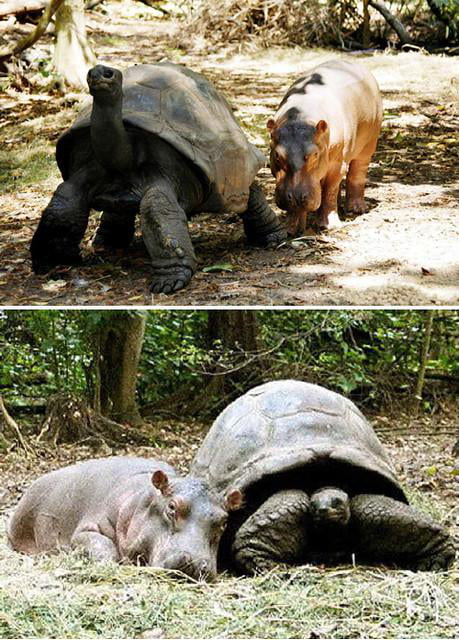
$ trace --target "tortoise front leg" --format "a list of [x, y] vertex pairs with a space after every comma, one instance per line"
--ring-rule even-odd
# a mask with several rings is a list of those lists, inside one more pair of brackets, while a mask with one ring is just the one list
[[425, 515], [408, 505], [388, 497], [380, 495], [370, 495], [362, 494], [354, 497], [351, 502], [352, 525], [355, 531], [356, 551], [358, 557], [359, 553], [370, 560], [391, 562], [412, 570], [443, 570], [448, 568], [455, 559], [455, 551], [451, 538], [445, 529]]
[[87, 177], [88, 173], [87, 169], [81, 169], [58, 186], [51, 200], [42, 215], [30, 246], [33, 270], [37, 273], [45, 273], [57, 265], [74, 265], [81, 263], [81, 258], [79, 245], [84, 235], [88, 221], [90, 208], [88, 201], [88, 195], [89, 185]]
[[186, 213], [181, 207], [171, 186], [166, 180], [158, 180], [147, 186], [142, 199], [140, 209], [142, 234], [146, 246], [151, 258], [153, 269], [153, 277], [151, 287], [152, 293], [173, 293], [185, 287], [190, 281], [192, 276], [196, 269], [196, 260], [189, 232]]
[[300, 490], [284, 490], [273, 495], [264, 502], [243, 524], [237, 532], [232, 547], [232, 555], [237, 569], [244, 574], [250, 574], [271, 569], [280, 563], [297, 564], [304, 559], [306, 544], [306, 524], [309, 508], [309, 499], [307, 494]]
[[261, 246], [276, 246], [287, 238], [287, 232], [282, 222], [276, 215], [267, 202], [264, 194], [260, 186], [254, 182], [250, 187], [250, 191], [248, 205], [246, 210], [241, 216], [243, 220], [244, 228], [249, 243]]

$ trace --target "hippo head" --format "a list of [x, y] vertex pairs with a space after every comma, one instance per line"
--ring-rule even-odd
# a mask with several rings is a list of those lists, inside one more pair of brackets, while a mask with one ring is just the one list
[[131, 520], [126, 536], [130, 549], [126, 555], [141, 557], [147, 565], [180, 571], [196, 579], [214, 579], [217, 571], [217, 552], [221, 536], [225, 528], [229, 511], [239, 509], [242, 503], [242, 493], [237, 489], [229, 490], [223, 497], [213, 494], [204, 481], [190, 476], [169, 478], [163, 470], [157, 470], [152, 475], [153, 493], [148, 493], [143, 504], [138, 506]]
[[323, 120], [319, 120], [316, 125], [291, 117], [287, 117], [278, 122], [274, 118], [270, 118], [266, 124], [271, 136], [271, 148], [270, 157], [271, 169], [276, 181], [275, 200], [279, 208], [287, 211], [287, 222], [289, 234], [294, 235], [305, 232], [308, 213], [317, 210], [321, 204], [321, 182], [327, 173], [329, 132], [327, 123]]

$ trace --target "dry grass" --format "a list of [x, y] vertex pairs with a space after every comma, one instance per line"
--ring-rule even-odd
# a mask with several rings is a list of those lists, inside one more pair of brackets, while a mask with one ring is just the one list
[[[328, 569], [305, 567], [271, 573], [251, 579], [222, 575], [215, 584], [193, 583], [159, 570], [129, 566], [105, 566], [92, 563], [77, 553], [39, 558], [22, 557], [7, 548], [2, 533], [0, 548], [0, 637], [9, 638], [17, 637], [128, 638], [134, 637], [201, 638], [229, 637], [234, 638], [409, 638], [430, 637], [455, 638], [459, 632], [458, 570], [435, 574], [346, 567]], [[158, 635], [147, 635], [152, 630]]]
[[185, 20], [185, 29], [188, 34], [204, 38], [210, 43], [233, 43], [240, 42], [246, 44], [251, 41], [255, 44], [267, 47], [274, 45], [299, 45], [303, 46], [336, 44], [343, 42], [343, 31], [354, 30], [358, 27], [360, 20], [354, 1], [345, 2], [338, 8], [331, 3], [314, 0], [307, 2], [300, 0], [222, 0], [218, 2], [211, 0], [186, 0], [185, 5], [187, 16]]

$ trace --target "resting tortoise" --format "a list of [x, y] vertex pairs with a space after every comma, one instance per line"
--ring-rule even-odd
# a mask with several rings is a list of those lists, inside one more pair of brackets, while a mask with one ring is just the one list
[[143, 238], [151, 258], [153, 269], [152, 292], [172, 293], [187, 285], [196, 269], [196, 260], [187, 225], [187, 218], [200, 211], [214, 212], [229, 211], [241, 214], [248, 240], [254, 244], [269, 245], [282, 241], [286, 236], [283, 226], [268, 205], [260, 188], [253, 180], [266, 159], [246, 138], [226, 101], [204, 76], [179, 65], [165, 62], [153, 65], [143, 64], [130, 67], [123, 72], [99, 64], [88, 72], [88, 84], [93, 100], [84, 105], [73, 125], [57, 140], [56, 157], [63, 179], [43, 213], [31, 244], [33, 270], [42, 273], [59, 264], [77, 264], [81, 261], [79, 245], [87, 226], [90, 209], [102, 211], [101, 222], [95, 238], [95, 245], [122, 248], [128, 246], [133, 237], [136, 214], [140, 211]]
[[217, 418], [200, 447], [191, 468], [194, 475], [202, 478], [218, 492], [234, 486], [243, 491], [245, 502], [243, 509], [230, 517], [220, 548], [220, 565], [247, 573], [270, 568], [274, 563], [337, 562], [381, 562], [412, 569], [439, 570], [447, 568], [455, 558], [454, 547], [445, 529], [409, 505], [405, 494], [394, 474], [389, 458], [370, 425], [352, 402], [340, 395], [317, 385], [291, 380], [272, 382], [256, 387], [229, 405]]

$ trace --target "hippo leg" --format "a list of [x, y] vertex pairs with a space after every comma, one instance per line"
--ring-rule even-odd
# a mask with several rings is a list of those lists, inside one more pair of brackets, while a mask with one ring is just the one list
[[133, 238], [135, 230], [135, 214], [128, 215], [124, 213], [120, 213], [113, 211], [103, 211], [100, 222], [92, 244], [96, 248], [103, 247], [119, 249], [127, 248], [130, 244]]
[[153, 277], [151, 287], [152, 293], [173, 293], [183, 288], [189, 283], [196, 268], [196, 260], [188, 228], [186, 212], [181, 207], [173, 190], [166, 181], [158, 180], [146, 187], [140, 206], [141, 225], [144, 242], [150, 255], [153, 268]]
[[353, 160], [350, 164], [346, 179], [346, 212], [359, 215], [366, 212], [366, 207], [364, 197], [364, 193], [369, 163], [376, 147], [377, 140], [373, 140], [364, 150], [359, 157]]
[[279, 563], [298, 564], [303, 560], [306, 544], [306, 521], [309, 509], [309, 499], [307, 494], [300, 490], [284, 490], [273, 495], [264, 502], [244, 523], [237, 532], [232, 547], [232, 553], [237, 569], [243, 573], [250, 574], [271, 569]]
[[247, 209], [241, 216], [243, 220], [244, 228], [249, 243], [260, 246], [273, 246], [277, 245], [286, 239], [287, 233], [282, 222], [276, 215], [267, 202], [264, 194], [259, 184], [253, 183], [250, 188], [249, 199]]
[[71, 546], [76, 547], [83, 548], [90, 558], [97, 561], [104, 562], [112, 562], [116, 563], [120, 561], [120, 555], [114, 543], [106, 536], [96, 531], [84, 530], [76, 530], [71, 539]]
[[67, 180], [58, 186], [50, 202], [44, 211], [31, 243], [32, 266], [36, 273], [45, 273], [57, 265], [73, 265], [81, 263], [81, 258], [79, 245], [84, 235], [88, 222], [90, 208], [88, 202], [88, 170], [84, 168], [78, 171]]
[[385, 496], [361, 494], [351, 499], [352, 526], [355, 531], [356, 550], [357, 558], [360, 552], [364, 558], [374, 561], [385, 561], [414, 570], [446, 570], [454, 560], [455, 554], [453, 543], [445, 529], [409, 505]]
[[344, 176], [344, 168], [341, 164], [330, 168], [329, 172], [325, 178], [322, 185], [322, 193], [321, 204], [318, 212], [319, 226], [323, 229], [335, 229], [341, 227], [342, 223], [338, 215], [338, 199], [341, 183]]

